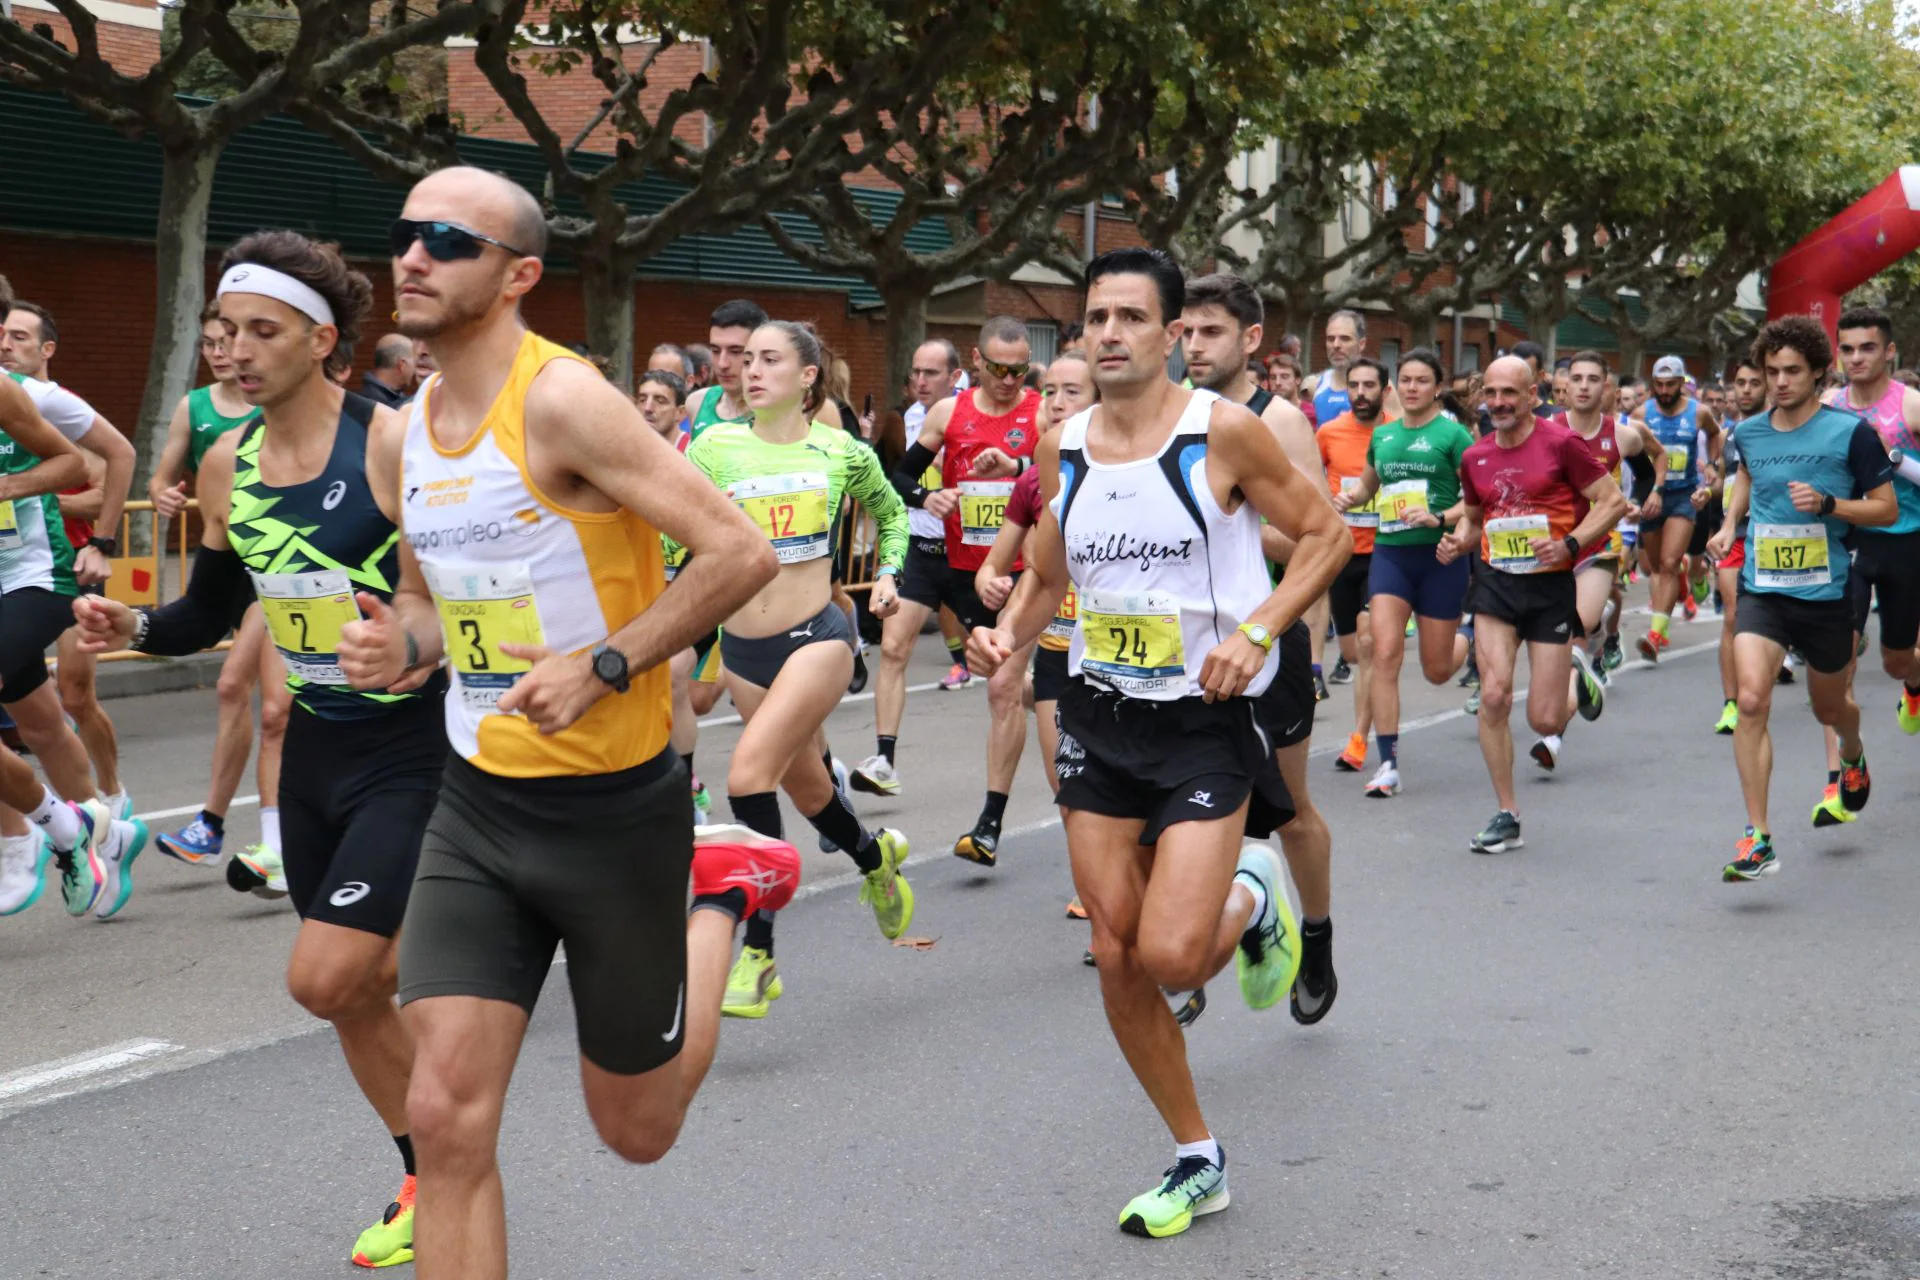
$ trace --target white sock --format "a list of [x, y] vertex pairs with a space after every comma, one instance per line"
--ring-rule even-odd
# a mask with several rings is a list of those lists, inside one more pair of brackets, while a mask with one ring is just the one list
[[261, 810], [261, 827], [263, 843], [277, 856], [281, 851], [280, 816], [278, 806], [264, 806]]
[[73, 807], [44, 786], [40, 805], [24, 816], [44, 830], [55, 850], [64, 852], [74, 849], [85, 837], [85, 828]]
[[110, 794], [105, 794], [100, 797], [111, 814], [117, 818], [121, 808], [128, 798], [128, 792], [123, 788]]
[[1257, 878], [1248, 873], [1236, 874], [1235, 881], [1249, 891], [1253, 899], [1253, 909], [1249, 917], [1249, 929], [1257, 924], [1263, 917], [1267, 909], [1268, 897], [1266, 889]]
[[1562, 740], [1561, 735], [1557, 734], [1543, 736], [1542, 741], [1557, 755], [1562, 748]]
[[1176, 1160], [1195, 1155], [1204, 1157], [1218, 1167], [1221, 1159], [1220, 1149], [1216, 1140], [1210, 1136], [1199, 1142], [1176, 1144]]
[[0, 849], [10, 853], [32, 852], [38, 844], [39, 836], [32, 832], [18, 836], [0, 836]]

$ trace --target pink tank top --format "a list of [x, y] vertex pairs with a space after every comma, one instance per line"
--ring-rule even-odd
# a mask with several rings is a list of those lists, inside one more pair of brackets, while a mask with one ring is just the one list
[[1894, 379], [1883, 395], [1870, 406], [1859, 406], [1852, 403], [1850, 387], [1837, 389], [1829, 399], [1829, 403], [1859, 414], [1872, 424], [1889, 450], [1897, 448], [1904, 452], [1915, 451], [1916, 445], [1912, 426], [1903, 419], [1905, 384]]

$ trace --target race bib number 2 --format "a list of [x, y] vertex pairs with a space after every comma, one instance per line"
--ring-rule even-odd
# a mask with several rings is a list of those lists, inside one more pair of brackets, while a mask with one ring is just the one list
[[531, 666], [531, 662], [504, 654], [501, 645], [538, 646], [545, 642], [534, 598], [530, 572], [525, 565], [504, 565], [480, 569], [452, 570], [438, 566], [423, 566], [441, 621], [448, 662], [455, 674], [455, 688], [463, 706], [480, 711], [493, 711], [503, 696]]
[[285, 574], [251, 574], [268, 631], [290, 674], [310, 683], [344, 687], [349, 683], [339, 668], [338, 650], [344, 626], [361, 618], [348, 575], [343, 570]]

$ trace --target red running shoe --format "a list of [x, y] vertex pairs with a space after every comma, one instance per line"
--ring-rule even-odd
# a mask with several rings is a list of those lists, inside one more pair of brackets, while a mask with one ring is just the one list
[[737, 825], [696, 827], [692, 873], [693, 888], [696, 895], [720, 894], [739, 887], [748, 898], [742, 918], [760, 910], [778, 911], [789, 903], [798, 885], [800, 864], [798, 854], [791, 845]]

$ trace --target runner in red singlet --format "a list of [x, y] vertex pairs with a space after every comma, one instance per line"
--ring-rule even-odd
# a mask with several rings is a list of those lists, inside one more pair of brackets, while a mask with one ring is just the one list
[[[1030, 344], [1025, 323], [1010, 317], [994, 317], [983, 326], [974, 355], [976, 386], [973, 391], [940, 402], [929, 410], [918, 437], [895, 472], [895, 483], [911, 507], [932, 505], [917, 480], [939, 454], [943, 487], [936, 495], [945, 524], [949, 575], [944, 587], [910, 581], [902, 585], [903, 597], [933, 608], [945, 599], [968, 631], [993, 626], [996, 614], [981, 602], [972, 581], [996, 539], [1017, 477], [1031, 465], [1034, 447], [1043, 425], [1040, 396], [1023, 384], [1030, 367]], [[955, 855], [988, 866], [995, 864], [1004, 809], [1025, 740], [1024, 690], [1030, 652], [1021, 652], [1002, 665], [988, 683], [991, 723], [988, 740], [986, 800], [977, 823], [954, 846]]]

